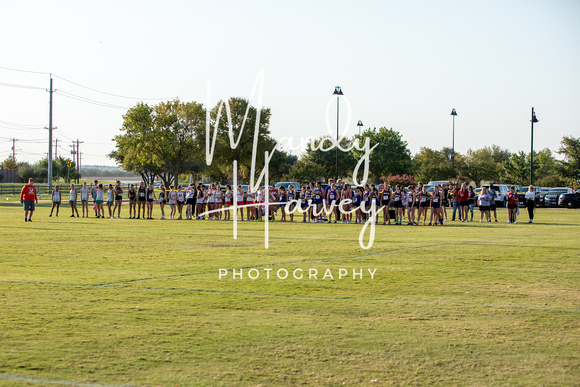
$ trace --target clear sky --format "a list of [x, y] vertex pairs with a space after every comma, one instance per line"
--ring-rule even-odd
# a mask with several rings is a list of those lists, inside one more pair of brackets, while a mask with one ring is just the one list
[[[580, 136], [580, 5], [580, 1], [494, 1], [242, 1], [44, 1], [4, 2], [0, 16], [0, 67], [45, 72], [38, 74], [0, 69], [0, 160], [10, 155], [13, 137], [17, 138], [17, 160], [37, 161], [48, 151], [48, 123], [48, 72], [54, 74], [54, 121], [61, 152], [70, 151], [71, 138], [82, 140], [83, 164], [114, 164], [104, 156], [114, 148], [111, 139], [119, 132], [125, 110], [143, 98], [172, 98], [205, 103], [207, 80], [212, 82], [212, 100], [236, 96], [248, 98], [259, 70], [264, 69], [265, 79], [263, 104], [272, 110], [271, 130], [273, 137], [326, 135], [325, 110], [335, 86], [340, 85], [352, 108], [351, 130], [356, 130], [356, 122], [361, 119], [366, 127], [387, 126], [401, 132], [413, 154], [423, 146], [439, 149], [452, 144], [451, 108], [457, 108], [455, 145], [458, 153], [495, 143], [512, 151], [529, 151], [531, 106], [535, 107], [538, 120], [534, 135], [535, 149], [549, 148], [556, 151], [563, 135]], [[84, 89], [63, 79], [97, 90], [138, 99], [121, 98]], [[341, 123], [346, 119], [346, 104], [341, 103]], [[336, 125], [334, 103], [330, 111], [332, 125]], [[25, 89], [5, 84], [33, 86], [42, 89]], [[89, 103], [78, 101], [78, 97], [90, 99]]]

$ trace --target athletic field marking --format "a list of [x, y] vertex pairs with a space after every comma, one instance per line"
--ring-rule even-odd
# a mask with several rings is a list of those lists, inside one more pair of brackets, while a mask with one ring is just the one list
[[61, 381], [42, 379], [27, 377], [23, 377], [14, 375], [6, 374], [0, 374], [0, 379], [14, 380], [17, 381], [33, 383], [56, 384], [64, 385], [79, 386], [102, 387], [135, 387], [128, 385], [118, 385], [86, 383], [65, 381]]
[[[351, 260], [369, 257], [378, 255], [387, 254], [415, 249], [426, 249], [466, 243], [472, 243], [494, 242], [519, 238], [535, 236], [537, 234], [527, 234], [529, 235], [516, 236], [492, 240], [464, 241], [422, 246], [415, 246], [396, 249], [376, 252], [353, 257], [338, 257], [288, 262], [270, 263], [261, 265], [239, 268], [245, 270], [284, 265], [295, 265], [307, 263], [314, 263], [335, 261], [348, 259]], [[192, 276], [202, 276], [215, 274], [215, 271], [208, 273], [189, 273], [155, 277], [142, 278], [110, 283], [94, 285], [100, 287], [109, 287], [117, 285], [154, 280], [176, 278]]]
[[[180, 292], [189, 292], [209, 294], [240, 295], [246, 296], [279, 298], [303, 300], [321, 300], [371, 302], [407, 303], [412, 304], [438, 305], [461, 306], [478, 306], [502, 308], [510, 308], [549, 311], [557, 311], [579, 313], [580, 309], [573, 309], [523, 305], [499, 304], [485, 304], [465, 302], [432, 301], [416, 300], [390, 299], [368, 298], [330, 297], [320, 296], [298, 296], [274, 294], [213, 290], [197, 289], [175, 288], [137, 287], [114, 287], [112, 286], [107, 289], [132, 290], [173, 291]], [[23, 282], [9, 281], [0, 281], [0, 283], [5, 283], [21, 285], [35, 285], [69, 287], [102, 288], [102, 286], [96, 285], [63, 284], [57, 283]]]

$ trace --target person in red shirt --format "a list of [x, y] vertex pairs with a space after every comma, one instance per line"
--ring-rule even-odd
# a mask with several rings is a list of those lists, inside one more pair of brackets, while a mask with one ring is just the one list
[[24, 213], [25, 211], [24, 221], [28, 222], [32, 221], [31, 218], [35, 209], [35, 203], [38, 204], [38, 199], [36, 189], [33, 184], [33, 178], [30, 178], [28, 184], [23, 187], [21, 191], [20, 197], [20, 201], [24, 206]]
[[511, 185], [510, 190], [510, 191], [507, 196], [508, 218], [507, 224], [508, 223], [512, 223], [516, 224], [517, 223], [516, 218], [517, 214], [518, 202], [519, 196], [517, 192], [515, 192], [515, 187]]
[[467, 222], [469, 221], [467, 216], [468, 212], [468, 208], [469, 192], [467, 188], [465, 183], [462, 183], [461, 188], [458, 193], [459, 197], [459, 202], [461, 210], [461, 221], [463, 222]]

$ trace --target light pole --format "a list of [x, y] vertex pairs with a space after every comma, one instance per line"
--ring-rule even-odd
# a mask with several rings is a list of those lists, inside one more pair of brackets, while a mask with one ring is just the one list
[[336, 86], [334, 91], [333, 94], [337, 96], [337, 128], [336, 141], [337, 139], [336, 148], [336, 154], [335, 152], [336, 158], [336, 174], [335, 181], [339, 180], [338, 179], [338, 155], [339, 127], [339, 99], [342, 94], [343, 96], [343, 93], [340, 86]]
[[454, 158], [455, 154], [454, 149], [454, 128], [455, 118], [457, 115], [455, 108], [453, 108], [451, 113], [453, 120], [453, 125], [452, 144], [452, 153], [451, 157], [452, 161], [452, 168], [454, 168]]
[[357, 125], [359, 129], [359, 137], [361, 134], [361, 130], [363, 126], [363, 124], [361, 120], [359, 120], [357, 124]]
[[531, 142], [530, 163], [530, 185], [534, 184], [533, 183], [533, 139], [534, 123], [535, 123], [539, 122], [535, 114], [534, 107], [532, 107], [531, 126]]

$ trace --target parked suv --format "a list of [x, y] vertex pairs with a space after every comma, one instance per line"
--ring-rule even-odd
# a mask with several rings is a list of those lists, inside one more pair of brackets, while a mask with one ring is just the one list
[[[511, 186], [515, 186], [516, 192], [520, 190], [520, 189], [519, 185], [505, 184], [492, 184], [492, 189], [494, 189], [497, 195], [495, 201], [497, 206], [502, 206], [507, 207], [507, 196], [510, 191]], [[485, 185], [486, 189], [490, 187], [489, 183], [488, 185]]]
[[545, 196], [544, 199], [544, 206], [547, 207], [557, 207], [558, 205], [558, 199], [561, 194], [566, 193], [571, 193], [574, 191], [570, 188], [564, 187], [554, 187], [556, 188], [551, 188]]
[[558, 205], [561, 207], [569, 208], [570, 209], [575, 208], [579, 208], [580, 206], [580, 190], [577, 190], [577, 191], [569, 193], [564, 193], [559, 195]]

